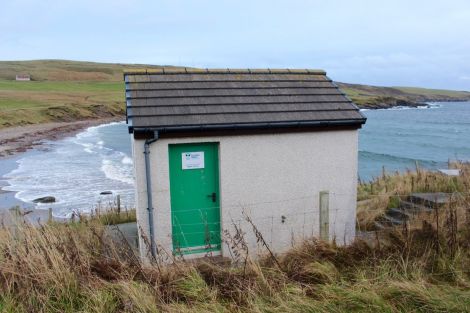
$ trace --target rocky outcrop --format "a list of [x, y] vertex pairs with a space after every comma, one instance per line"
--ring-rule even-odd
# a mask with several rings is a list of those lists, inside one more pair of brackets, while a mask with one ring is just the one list
[[47, 196], [43, 197], [37, 198], [32, 201], [35, 203], [52, 203], [56, 202], [56, 198], [52, 196]]
[[400, 87], [383, 87], [355, 84], [341, 83], [337, 82], [337, 86], [351, 98], [351, 100], [361, 108], [368, 109], [385, 109], [399, 106], [408, 107], [415, 107], [426, 106], [430, 102], [447, 102], [470, 101], [470, 92], [466, 91], [439, 90], [435, 89]]
[[371, 99], [361, 105], [360, 104], [360, 108], [371, 109], [384, 109], [396, 107], [416, 107], [427, 106], [427, 104], [422, 102], [418, 102], [390, 97], [376, 97], [378, 98]]

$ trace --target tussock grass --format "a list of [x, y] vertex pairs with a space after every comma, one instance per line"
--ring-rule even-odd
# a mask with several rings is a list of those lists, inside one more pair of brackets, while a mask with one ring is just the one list
[[206, 260], [199, 262], [179, 261], [173, 264], [143, 264], [125, 242], [120, 243], [107, 235], [104, 224], [96, 219], [66, 224], [52, 223], [36, 227], [21, 223], [16, 229], [0, 229], [0, 307], [3, 312], [411, 312], [470, 312], [470, 272], [469, 221], [466, 216], [446, 214], [438, 225], [433, 219], [420, 227], [397, 229], [378, 234], [375, 242], [358, 241], [349, 246], [339, 246], [311, 239], [281, 255], [269, 254], [257, 260], [249, 258], [231, 265], [216, 263]]
[[109, 207], [106, 211], [102, 212], [98, 211], [94, 212], [91, 216], [79, 216], [79, 219], [96, 220], [100, 223], [104, 225], [114, 225], [126, 223], [136, 222], [136, 209], [119, 210], [115, 207]]
[[[113, 224], [135, 218], [134, 212], [121, 212], [113, 211], [88, 217], [79, 217], [72, 223], [50, 223], [36, 227], [21, 223], [16, 227], [0, 228], [0, 311], [5, 312], [470, 312], [470, 197], [463, 196], [450, 205], [420, 216], [401, 227], [378, 232], [368, 241], [357, 241], [347, 247], [310, 238], [282, 255], [272, 253], [253, 223], [253, 230], [267, 254], [255, 260], [246, 254], [243, 234], [234, 234], [232, 245], [239, 256], [232, 264], [222, 263], [207, 259], [191, 262], [161, 255], [157, 259], [175, 260], [172, 264], [159, 262], [143, 263], [125, 240], [121, 242], [106, 231], [106, 225]], [[420, 190], [459, 191], [464, 195], [468, 193], [468, 164], [456, 163], [462, 170], [461, 177], [453, 178], [422, 171], [405, 173], [400, 180], [398, 175], [385, 175], [373, 182], [376, 186], [361, 185], [359, 193], [365, 200], [376, 199], [375, 193], [393, 196], [384, 206], [388, 207], [398, 193]]]
[[404, 199], [412, 193], [443, 192], [453, 196], [453, 200], [458, 202], [460, 206], [465, 206], [465, 199], [468, 198], [470, 191], [470, 163], [466, 162], [449, 162], [449, 168], [460, 169], [460, 176], [447, 176], [440, 173], [419, 168], [418, 164], [414, 171], [408, 170], [404, 173], [388, 173], [384, 170], [381, 176], [375, 178], [369, 182], [360, 182], [358, 189], [358, 197], [357, 216], [358, 228], [362, 230], [372, 229], [374, 221], [375, 221], [386, 212], [387, 208], [398, 207], [400, 199]]

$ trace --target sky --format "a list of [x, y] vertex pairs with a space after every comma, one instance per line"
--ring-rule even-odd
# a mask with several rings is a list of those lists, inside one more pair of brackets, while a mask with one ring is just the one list
[[205, 0], [173, 0], [169, 1], [115, 0], [48, 1], [18, 0], [11, 1], [3, 0], [0, 12], [0, 60], [63, 59], [74, 60], [219, 68], [304, 68], [323, 69], [336, 81], [387, 86], [413, 86], [462, 90], [470, 90], [470, 0], [395, 0], [391, 1], [327, 0], [290, 0], [286, 1], [268, 0], [209, 1]]

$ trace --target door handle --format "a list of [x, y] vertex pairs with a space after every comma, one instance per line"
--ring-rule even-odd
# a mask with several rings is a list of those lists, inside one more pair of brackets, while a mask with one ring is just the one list
[[216, 202], [217, 197], [216, 199], [216, 193], [214, 192], [211, 194], [206, 196], [212, 199], [212, 202]]

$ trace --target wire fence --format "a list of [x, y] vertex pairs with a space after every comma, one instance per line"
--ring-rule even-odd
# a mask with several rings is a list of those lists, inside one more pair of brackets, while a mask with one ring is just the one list
[[[292, 247], [309, 238], [319, 238], [321, 233], [322, 221], [320, 210], [320, 193], [314, 194], [274, 199], [267, 201], [250, 201], [227, 204], [222, 202], [222, 206], [194, 207], [182, 208], [177, 212], [194, 218], [189, 221], [181, 222], [171, 216], [172, 212], [170, 207], [156, 207], [154, 212], [157, 225], [157, 239], [160, 245], [168, 245], [178, 234], [185, 240], [184, 244], [189, 246], [189, 237], [201, 236], [213, 246], [212, 238], [221, 238], [222, 242], [230, 242], [228, 238], [236, 236], [242, 237], [253, 251], [260, 243], [259, 237], [263, 237], [263, 242], [277, 251]], [[370, 208], [366, 201], [377, 199], [390, 199], [396, 197], [407, 199], [415, 193], [388, 193], [367, 195], [367, 199], [356, 202], [356, 192], [330, 192], [328, 194], [329, 202], [327, 228], [328, 239], [341, 244], [346, 244], [351, 242], [357, 237], [371, 241], [393, 229], [419, 229], [424, 221], [429, 225], [434, 225], [440, 221], [445, 226], [448, 218], [439, 214], [445, 214], [457, 209], [458, 227], [465, 227], [466, 216], [470, 216], [470, 192], [436, 193], [435, 198], [447, 198], [451, 201], [430, 207], [431, 211], [424, 219], [419, 213], [409, 216], [398, 225], [384, 223], [387, 229], [370, 228], [362, 229], [357, 227], [356, 214], [357, 205], [364, 205], [366, 210]], [[220, 219], [216, 221], [207, 220], [207, 213], [214, 210], [220, 210]], [[386, 206], [374, 221], [383, 222], [379, 219], [386, 214], [390, 207]], [[147, 212], [143, 210], [141, 223], [145, 225]], [[143, 237], [147, 233], [146, 229], [140, 232]], [[433, 194], [428, 197], [432, 200]]]
[[[250, 202], [229, 206], [222, 206], [221, 210], [227, 213], [218, 221], [204, 221], [205, 214], [210, 210], [219, 209], [218, 205], [202, 208], [186, 208], [180, 211], [183, 214], [194, 214], [196, 221], [188, 223], [178, 223], [178, 221], [167, 216], [171, 221], [173, 228], [168, 230], [170, 236], [180, 231], [183, 236], [218, 236], [226, 230], [240, 230], [249, 243], [260, 244], [253, 231], [253, 227], [256, 227], [258, 234], [261, 234], [267, 243], [276, 249], [281, 246], [286, 246], [290, 247], [309, 238], [320, 238], [321, 223], [319, 194], [306, 196], [293, 197], [268, 201]], [[357, 227], [356, 218], [356, 202], [351, 203], [347, 200], [356, 198], [354, 193], [329, 192], [329, 206], [328, 238], [342, 244], [346, 244], [355, 239], [356, 234], [361, 239], [375, 239], [378, 234], [382, 234], [404, 227], [415, 227], [411, 224], [420, 225], [423, 220], [418, 212], [411, 214], [398, 225], [390, 224], [385, 225], [384, 229], [367, 229], [363, 231]], [[453, 201], [447, 201], [438, 205], [429, 207], [432, 213], [435, 213], [434, 209], [439, 208], [438, 214], [455, 209], [454, 202], [460, 202], [463, 219], [470, 207], [469, 192], [436, 194], [436, 198], [447, 197]], [[404, 198], [411, 197], [414, 193], [399, 194], [395, 193], [370, 195], [370, 199], [399, 197]], [[160, 209], [156, 208], [157, 218], [171, 214], [170, 208]], [[183, 228], [201, 226], [200, 231], [184, 232]], [[427, 220], [431, 225], [436, 217], [429, 213]], [[387, 213], [387, 208], [384, 208], [381, 217]]]

